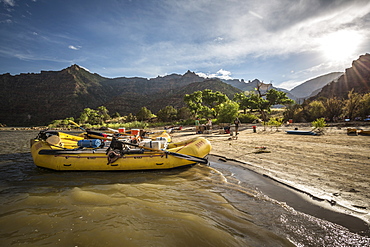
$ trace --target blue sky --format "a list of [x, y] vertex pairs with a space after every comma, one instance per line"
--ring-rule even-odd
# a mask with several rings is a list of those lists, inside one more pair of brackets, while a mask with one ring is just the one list
[[109, 78], [138, 76], [150, 78], [174, 73], [183, 74], [188, 70], [194, 71], [200, 75], [249, 80], [257, 79], [267, 82], [271, 82], [276, 86], [289, 89], [309, 79], [332, 72], [343, 71], [362, 54], [370, 53], [370, 1], [365, 0], [186, 0], [13, 0], [0, 0], [0, 74], [40, 73], [41, 70], [60, 70], [76, 63], [92, 72]]

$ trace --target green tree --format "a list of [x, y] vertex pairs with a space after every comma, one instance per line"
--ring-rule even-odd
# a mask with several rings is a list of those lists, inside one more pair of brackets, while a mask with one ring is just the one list
[[104, 106], [101, 106], [97, 108], [97, 115], [98, 113], [100, 120], [101, 118], [101, 122], [104, 122], [112, 118], [110, 117], [108, 109]]
[[179, 109], [178, 108], [177, 115], [177, 119], [182, 120], [186, 120], [191, 118], [192, 116], [192, 114], [188, 107], [183, 107]]
[[343, 111], [346, 116], [350, 119], [352, 120], [360, 114], [361, 102], [362, 97], [360, 94], [356, 93], [354, 93], [354, 90], [351, 90], [348, 94], [347, 100], [345, 100], [344, 105]]
[[184, 97], [184, 101], [187, 105], [191, 112], [195, 115], [199, 114], [198, 113], [202, 108], [203, 107], [202, 102], [202, 92], [200, 91], [195, 91], [194, 93], [190, 94], [186, 94]]
[[137, 119], [140, 121], [144, 121], [150, 119], [152, 116], [153, 115], [151, 111], [145, 107], [142, 107], [138, 112], [136, 115]]
[[292, 104], [287, 106], [283, 114], [284, 118], [284, 120], [288, 121], [290, 119], [294, 122], [299, 122], [303, 121], [303, 107], [299, 104]]
[[120, 113], [116, 112], [112, 115], [112, 118], [117, 118], [121, 117]]
[[110, 119], [107, 108], [103, 106], [101, 106], [96, 110], [89, 108], [85, 108], [78, 119], [78, 121], [82, 124], [101, 125], [105, 123], [105, 121]]
[[363, 95], [361, 101], [360, 100], [359, 116], [362, 116], [360, 117], [365, 118], [370, 115], [370, 93], [366, 93], [368, 94]]
[[98, 112], [96, 110], [89, 108], [85, 108], [78, 119], [78, 121], [82, 124], [100, 124]]
[[285, 105], [289, 105], [294, 103], [294, 101], [288, 98], [286, 94], [286, 93], [272, 89], [268, 90], [265, 94], [262, 94], [260, 88], [261, 84], [257, 86], [256, 90], [254, 93], [250, 93], [244, 100], [246, 106], [253, 111], [258, 111], [261, 115], [263, 121], [267, 123], [268, 114], [271, 110], [272, 105], [279, 105], [277, 104]]
[[324, 114], [326, 110], [324, 105], [322, 101], [315, 100], [306, 105], [305, 110], [305, 118], [307, 121], [311, 121], [324, 117]]
[[132, 122], [137, 121], [137, 120], [136, 116], [131, 113], [129, 113], [126, 117], [126, 121], [128, 122]]
[[206, 113], [205, 117], [208, 117], [209, 115], [210, 114], [217, 118], [217, 116], [219, 112], [219, 107], [221, 104], [226, 102], [229, 101], [229, 98], [224, 94], [218, 91], [214, 92], [213, 91], [209, 89], [206, 89], [202, 91], [202, 101], [205, 107], [203, 109], [207, 110]]
[[251, 94], [249, 93], [251, 92], [246, 91], [248, 92], [237, 93], [234, 95], [233, 100], [239, 104], [240, 108], [241, 111], [242, 109], [245, 115], [246, 113], [248, 108], [249, 110], [250, 106], [250, 97], [246, 96]]
[[324, 108], [325, 108], [324, 116], [332, 121], [333, 121], [337, 118], [342, 115], [343, 109], [343, 101], [338, 99], [335, 96], [334, 98], [330, 98], [325, 100], [323, 103]]
[[219, 108], [220, 109], [219, 112], [217, 119], [219, 123], [229, 123], [233, 121], [238, 115], [239, 108], [239, 104], [237, 102], [231, 101], [230, 100], [226, 102], [221, 104]]
[[159, 120], [166, 122], [169, 122], [175, 120], [177, 115], [177, 110], [172, 106], [166, 106], [166, 107], [158, 111], [157, 115]]
[[217, 117], [219, 113], [220, 107], [221, 104], [229, 101], [228, 97], [224, 94], [218, 91], [214, 92], [210, 89], [206, 89], [202, 91], [197, 91], [191, 94], [186, 94], [184, 97], [184, 101], [188, 107], [194, 115], [200, 115], [204, 117]]

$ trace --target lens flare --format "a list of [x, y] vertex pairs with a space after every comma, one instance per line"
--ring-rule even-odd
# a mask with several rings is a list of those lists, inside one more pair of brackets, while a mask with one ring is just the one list
[[325, 58], [332, 60], [334, 62], [345, 62], [352, 61], [354, 57], [358, 48], [362, 41], [362, 36], [358, 32], [354, 31], [346, 30], [342, 30], [328, 35], [320, 39], [320, 50]]

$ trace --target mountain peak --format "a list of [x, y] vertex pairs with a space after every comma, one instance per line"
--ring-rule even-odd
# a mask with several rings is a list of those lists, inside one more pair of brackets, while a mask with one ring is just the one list
[[67, 70], [71, 70], [78, 71], [82, 69], [87, 71], [89, 71], [80, 66], [76, 64], [74, 64], [69, 67], [65, 69]]
[[290, 90], [290, 93], [294, 95], [296, 97], [300, 99], [302, 99], [310, 97], [316, 94], [326, 85], [331, 82], [337, 80], [342, 74], [343, 76], [343, 72], [331, 72], [333, 73], [326, 74], [306, 81]]
[[189, 75], [193, 76], [196, 75], [197, 77], [196, 73], [189, 70], [182, 76], [191, 76]]

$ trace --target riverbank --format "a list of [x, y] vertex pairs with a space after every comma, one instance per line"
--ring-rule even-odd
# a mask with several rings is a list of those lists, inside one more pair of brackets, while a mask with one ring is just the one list
[[[292, 126], [282, 127], [278, 131], [258, 126], [255, 133], [251, 126], [242, 126], [239, 132], [238, 139], [233, 139], [227, 134], [220, 134], [218, 130], [213, 130], [212, 134], [203, 134], [212, 144], [211, 154], [222, 156], [228, 159], [237, 160], [244, 166], [259, 173], [266, 175], [313, 196], [327, 201], [327, 206], [334, 210], [358, 217], [370, 224], [370, 136], [353, 135], [347, 135], [347, 128], [337, 127], [325, 127], [325, 134], [319, 136], [286, 134], [285, 130], [292, 130], [296, 126]], [[189, 128], [182, 131], [174, 132], [173, 137], [175, 141], [185, 139], [196, 132]], [[311, 127], [299, 126], [299, 130], [311, 130]], [[370, 126], [362, 126], [363, 129], [370, 129]]]

